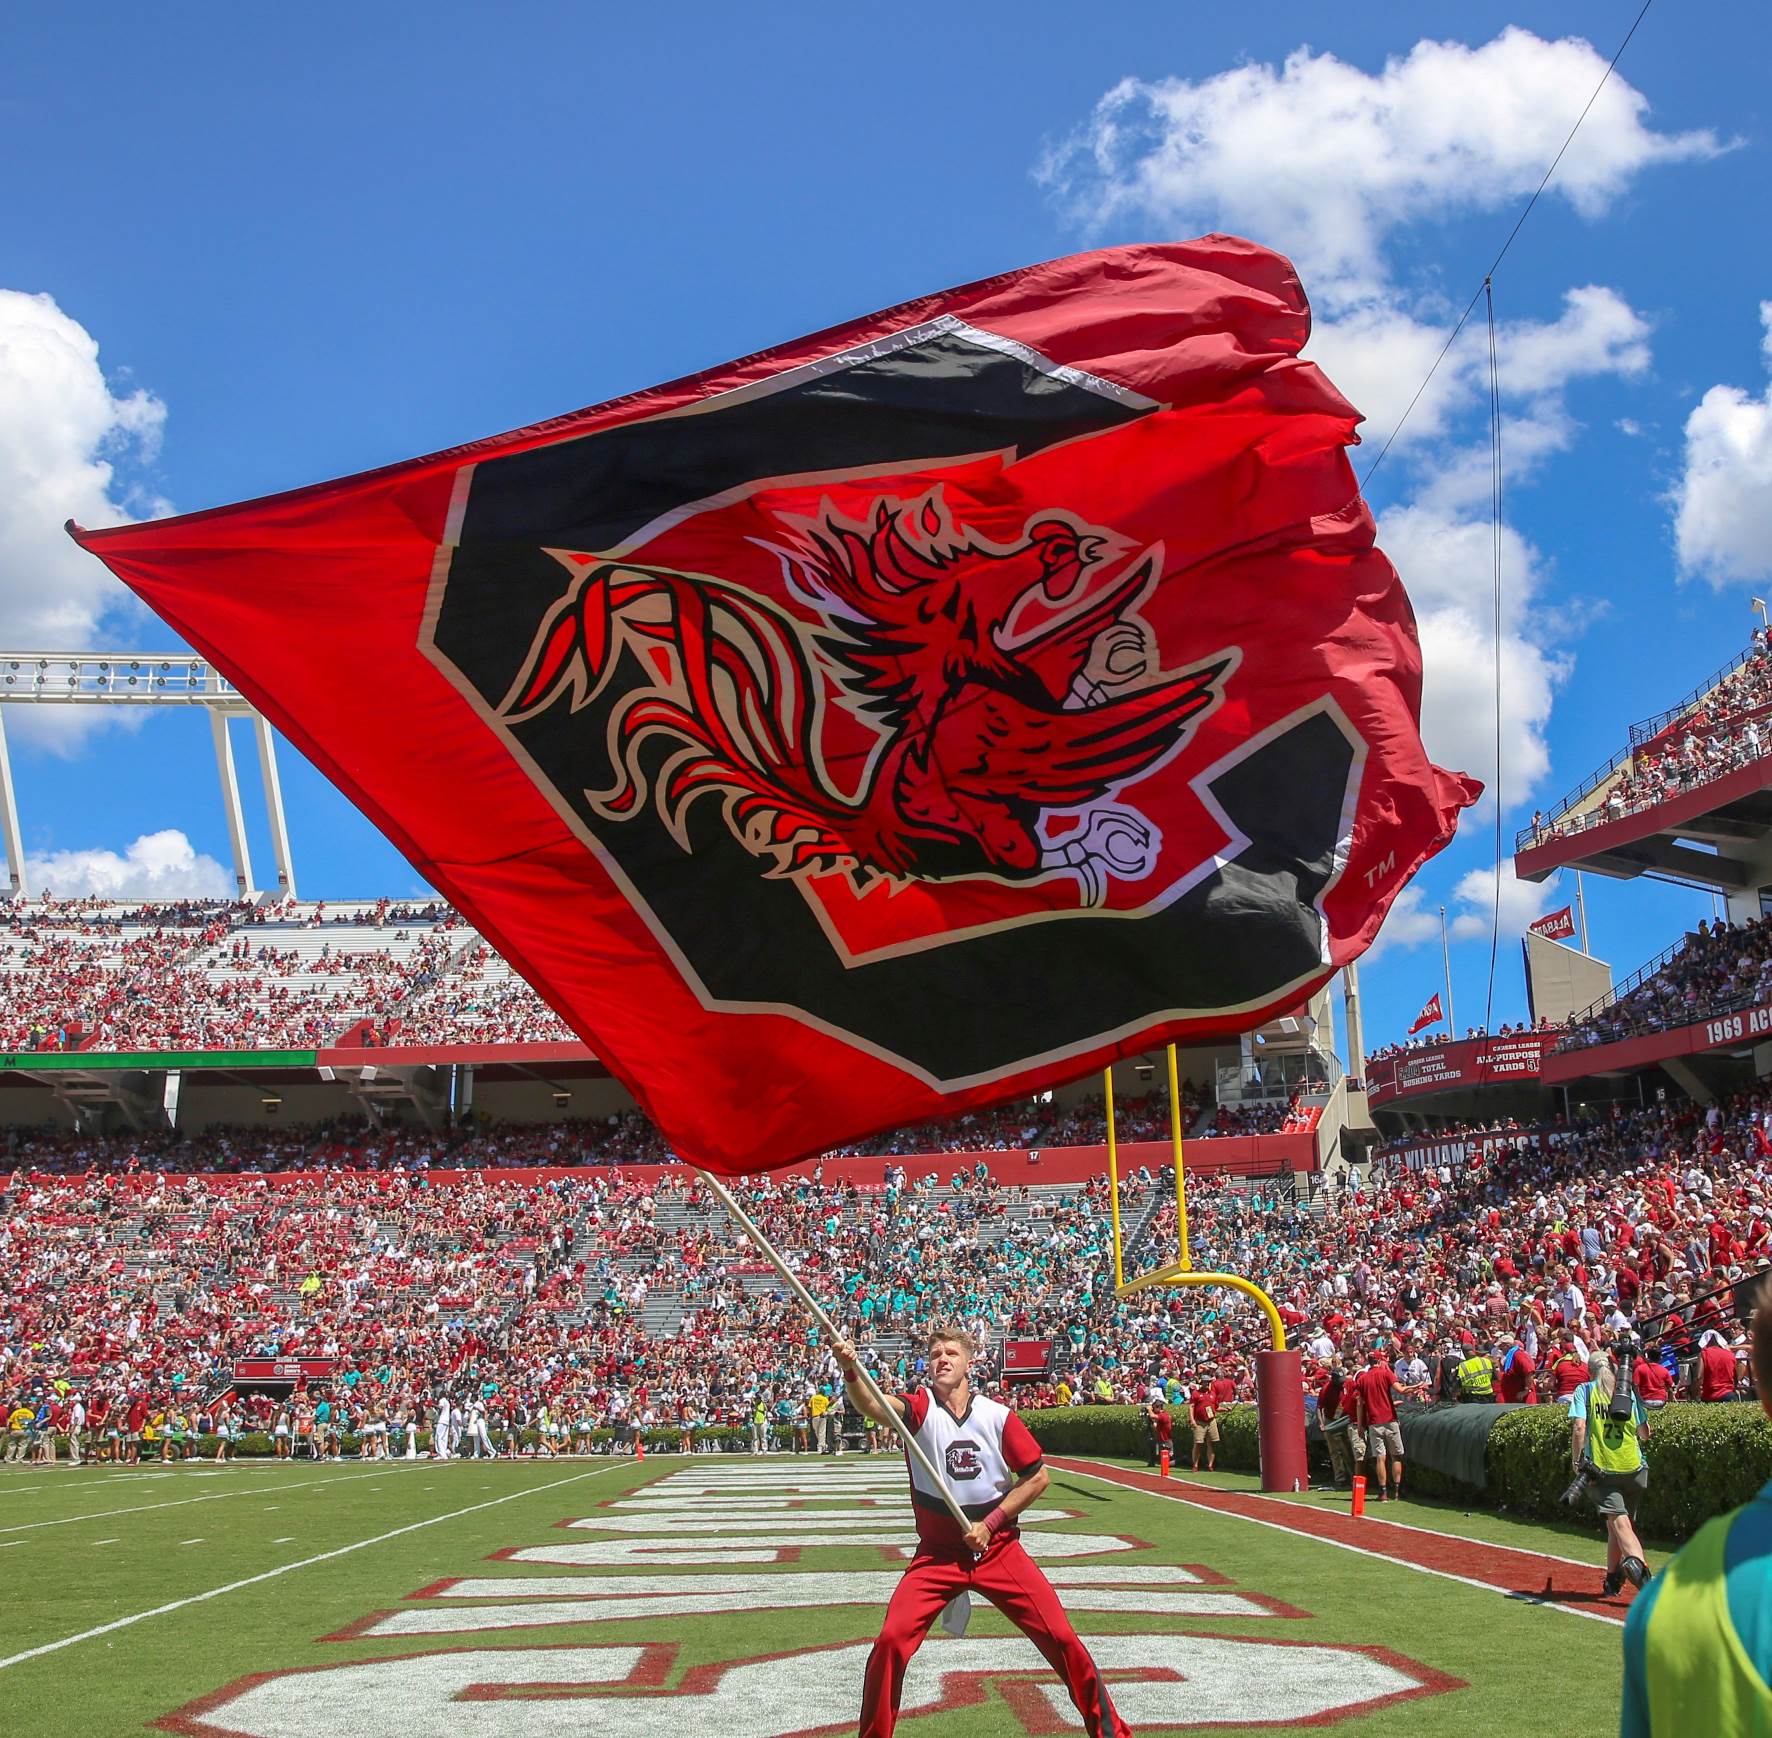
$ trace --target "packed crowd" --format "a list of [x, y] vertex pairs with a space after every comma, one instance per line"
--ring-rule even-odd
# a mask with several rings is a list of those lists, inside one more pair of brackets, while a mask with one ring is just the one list
[[[455, 949], [458, 920], [443, 905], [399, 906], [387, 900], [342, 909], [186, 901], [131, 907], [93, 900], [44, 900], [9, 905], [0, 916], [0, 972], [8, 989], [0, 1012], [0, 1047], [16, 1051], [87, 1049], [98, 1051], [309, 1048], [333, 1042], [362, 1019], [387, 1021], [398, 1008], [436, 983]], [[388, 935], [375, 946], [297, 947], [294, 939], [339, 923]]]
[[1772, 655], [1764, 630], [1756, 630], [1754, 648], [1746, 660], [1664, 730], [1637, 748], [1600, 802], [1547, 820], [1535, 813], [1531, 830], [1534, 842], [1570, 835], [1633, 814], [1710, 783], [1772, 752]]
[[577, 1037], [523, 979], [519, 977], [482, 941], [453, 966], [446, 982], [435, 994], [374, 1025], [363, 1035], [367, 1043], [395, 1046], [420, 1044], [573, 1042]]
[[[0, 1131], [0, 1167], [60, 1176], [92, 1171], [214, 1175], [322, 1171], [340, 1167], [356, 1171], [491, 1171], [539, 1167], [671, 1165], [679, 1160], [638, 1108], [593, 1118], [564, 1118], [548, 1123], [504, 1123], [475, 1118], [439, 1131], [397, 1122], [369, 1123], [355, 1117], [320, 1124], [212, 1126], [192, 1135], [182, 1131], [89, 1133], [50, 1127], [12, 1127]], [[832, 1151], [827, 1157], [963, 1153], [1104, 1144], [1106, 1120], [1101, 1094], [1065, 1106], [1031, 1101], [893, 1132]], [[1206, 1112], [1191, 1087], [1183, 1087], [1190, 1141], [1224, 1135], [1297, 1131], [1313, 1126], [1313, 1112], [1282, 1104]], [[1116, 1136], [1123, 1144], [1170, 1139], [1167, 1094], [1119, 1100], [1115, 1114]]]
[[[11, 1280], [0, 1309], [0, 1399], [11, 1413], [80, 1406], [118, 1431], [139, 1406], [188, 1446], [243, 1356], [319, 1357], [332, 1369], [296, 1401], [325, 1402], [337, 1431], [433, 1429], [440, 1400], [500, 1444], [525, 1427], [582, 1449], [627, 1431], [712, 1429], [794, 1436], [839, 1402], [828, 1347], [694, 1179], [678, 1174], [564, 1176], [516, 1185], [487, 1176], [442, 1186], [407, 1172], [334, 1171], [292, 1187], [136, 1171], [60, 1177], [16, 1171], [0, 1201], [0, 1261]], [[1196, 1265], [1251, 1274], [1270, 1291], [1306, 1357], [1307, 1382], [1320, 1415], [1331, 1421], [1353, 1370], [1381, 1359], [1405, 1394], [1452, 1398], [1470, 1360], [1488, 1361], [1499, 1399], [1557, 1400], [1582, 1381], [1589, 1350], [1641, 1338], [1646, 1396], [1728, 1399], [1746, 1390], [1746, 1346], [1729, 1297], [1772, 1253], [1772, 1093], [1759, 1088], [1721, 1106], [1660, 1105], [1580, 1127], [1525, 1131], [1455, 1173], [1386, 1169], [1332, 1175], [1320, 1202], [1208, 1180], [1190, 1192], [1190, 1251]], [[898, 1166], [873, 1190], [806, 1177], [748, 1184], [745, 1203], [893, 1381], [916, 1376], [916, 1336], [937, 1319], [956, 1319], [995, 1349], [1007, 1338], [1051, 1341], [1048, 1377], [1018, 1392], [1020, 1404], [1249, 1397], [1262, 1317], [1236, 1294], [1150, 1291], [1122, 1301], [1112, 1292], [1106, 1179], [1069, 1191], [1008, 1188], [983, 1164], [911, 1187]], [[1122, 1180], [1131, 1271], [1173, 1258], [1178, 1229], [1165, 1177], [1140, 1168]]]
[[[22, 1411], [19, 1452], [79, 1405], [89, 1435], [96, 1415], [122, 1451], [141, 1454], [144, 1427], [161, 1455], [190, 1451], [205, 1419], [262, 1422], [264, 1402], [229, 1394], [237, 1359], [320, 1359], [327, 1368], [292, 1399], [292, 1427], [324, 1399], [334, 1433], [399, 1437], [408, 1421], [433, 1430], [439, 1403], [498, 1442], [526, 1428], [583, 1448], [599, 1433], [707, 1428], [797, 1430], [837, 1393], [827, 1349], [699, 1183], [685, 1176], [561, 1178], [515, 1187], [480, 1178], [442, 1186], [407, 1174], [340, 1171], [290, 1187], [133, 1172], [57, 1178], [16, 1172], [0, 1203], [0, 1261], [12, 1280], [0, 1308], [0, 1398], [9, 1416]], [[955, 1174], [948, 1187], [911, 1187], [899, 1169], [871, 1193], [810, 1178], [748, 1187], [747, 1206], [846, 1314], [896, 1379], [911, 1380], [919, 1353], [906, 1340], [939, 1316], [962, 1316], [983, 1332], [995, 1317], [1031, 1319], [1068, 1293], [1076, 1269], [1100, 1258], [1101, 1188], [1025, 1200], [1035, 1229], [1004, 1238], [1009, 1196], [982, 1170]], [[667, 1311], [648, 1327], [649, 1298]]]
[[1772, 919], [1763, 918], [1747, 924], [1701, 922], [1665, 963], [1631, 990], [1573, 1022], [1558, 1044], [1559, 1049], [1581, 1048], [1685, 1025], [1772, 999]]

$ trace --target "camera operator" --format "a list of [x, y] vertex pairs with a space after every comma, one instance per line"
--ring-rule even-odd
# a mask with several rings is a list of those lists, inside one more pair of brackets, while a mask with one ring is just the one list
[[1650, 1578], [1634, 1523], [1649, 1478], [1642, 1445], [1649, 1437], [1649, 1416], [1630, 1385], [1629, 1362], [1623, 1390], [1611, 1354], [1596, 1350], [1588, 1359], [1589, 1380], [1570, 1396], [1572, 1469], [1577, 1476], [1565, 1496], [1573, 1505], [1589, 1504], [1605, 1522], [1608, 1536], [1607, 1570], [1602, 1589], [1607, 1597], [1617, 1594], [1626, 1579], [1639, 1588]]

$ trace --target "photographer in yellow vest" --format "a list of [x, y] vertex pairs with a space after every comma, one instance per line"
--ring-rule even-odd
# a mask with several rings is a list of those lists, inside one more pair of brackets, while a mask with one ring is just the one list
[[[1622, 1738], [1740, 1738], [1772, 1730], [1772, 1484], [1768, 1482], [1749, 1503], [1708, 1521], [1634, 1600], [1625, 1627]], [[1752, 1323], [1752, 1367], [1760, 1407], [1772, 1418], [1772, 1282], [1763, 1281], [1757, 1292]]]
[[[1639, 1588], [1650, 1578], [1634, 1522], [1648, 1483], [1648, 1469], [1642, 1446], [1649, 1436], [1648, 1414], [1633, 1392], [1619, 1395], [1617, 1369], [1610, 1354], [1597, 1350], [1588, 1359], [1589, 1380], [1569, 1397], [1572, 1432], [1571, 1459], [1585, 1498], [1607, 1525], [1608, 1563], [1602, 1591], [1609, 1597], [1619, 1592], [1626, 1579]], [[1577, 1488], [1571, 1485], [1571, 1501]]]

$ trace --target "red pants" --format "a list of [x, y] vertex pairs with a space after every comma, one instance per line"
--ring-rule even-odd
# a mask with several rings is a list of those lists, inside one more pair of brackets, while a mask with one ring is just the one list
[[872, 1649], [865, 1676], [859, 1738], [890, 1738], [896, 1724], [906, 1667], [943, 1607], [964, 1589], [988, 1599], [1025, 1633], [1063, 1681], [1092, 1738], [1132, 1738], [1131, 1730], [1115, 1711], [1094, 1660], [1073, 1629], [1054, 1589], [1015, 1538], [999, 1538], [976, 1564], [919, 1553], [908, 1566], [889, 1603], [880, 1636]]

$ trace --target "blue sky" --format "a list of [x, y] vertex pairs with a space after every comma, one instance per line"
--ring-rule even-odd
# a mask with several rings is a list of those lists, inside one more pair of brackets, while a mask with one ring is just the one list
[[[1094, 8], [1083, 31], [1074, 5], [975, 7], [945, 33], [827, 7], [476, 8], [43, 8], [13, 22], [0, 78], [0, 640], [10, 647], [163, 648], [167, 635], [59, 538], [59, 524], [198, 508], [406, 457], [603, 399], [923, 291], [1090, 245], [1236, 229], [1296, 257], [1320, 316], [1314, 352], [1382, 432], [1392, 424], [1637, 10], [1626, 4]], [[1772, 543], [1772, 414], [1760, 303], [1772, 295], [1764, 6], [1658, 3], [1496, 279], [1510, 452], [1504, 836], [1614, 752], [1630, 721], [1669, 704], [1744, 644]], [[88, 715], [19, 726], [10, 714], [26, 839], [61, 889], [106, 874], [201, 886], [228, 852], [207, 733], [193, 716], [162, 714], [127, 729]], [[1461, 346], [1372, 481], [1382, 532], [1420, 609], [1429, 653], [1428, 736], [1438, 757], [1492, 777], [1487, 528], [1477, 350]], [[1395, 1036], [1439, 982], [1436, 905], [1462, 918], [1453, 962], [1461, 1017], [1478, 1017], [1486, 994], [1492, 810], [1481, 810], [1418, 885], [1364, 976], [1370, 1042]], [[412, 870], [287, 750], [284, 771], [301, 892], [312, 897], [413, 891]], [[1588, 882], [1594, 949], [1627, 972], [1710, 908], [1693, 892]], [[1496, 1018], [1523, 1009], [1517, 946], [1503, 941]], [[1547, 902], [1505, 888], [1511, 933]]]

